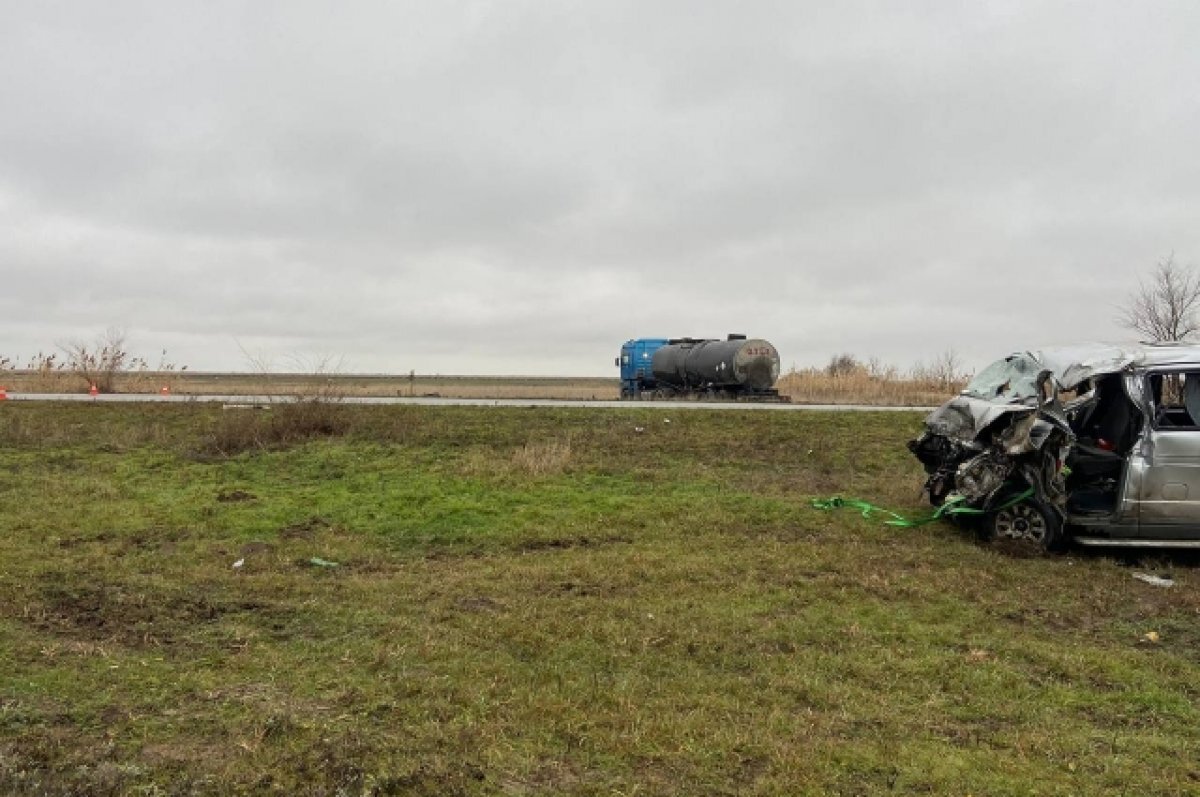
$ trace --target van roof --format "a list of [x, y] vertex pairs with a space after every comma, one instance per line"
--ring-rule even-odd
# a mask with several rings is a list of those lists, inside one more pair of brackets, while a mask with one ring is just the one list
[[1178, 365], [1192, 365], [1200, 367], [1200, 344], [1190, 343], [1140, 343], [1126, 344], [1085, 343], [1073, 345], [1052, 347], [1022, 353], [1034, 358], [1052, 372], [1061, 386], [1068, 389], [1092, 377], [1118, 372], [1130, 367], [1152, 367]]

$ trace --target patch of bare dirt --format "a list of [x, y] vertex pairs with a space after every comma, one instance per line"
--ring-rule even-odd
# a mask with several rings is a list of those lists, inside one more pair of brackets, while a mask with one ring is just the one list
[[584, 536], [574, 537], [561, 537], [525, 540], [518, 543], [514, 546], [518, 551], [529, 552], [578, 548], [594, 548], [620, 544], [628, 544], [634, 542], [631, 537], [623, 535], [616, 535], [600, 537]]
[[503, 605], [493, 599], [486, 596], [474, 596], [461, 598], [455, 604], [461, 609], [465, 611], [479, 613], [493, 613], [503, 609]]
[[278, 611], [261, 603], [250, 600], [231, 600], [196, 593], [158, 594], [105, 583], [78, 583], [78, 576], [47, 579], [38, 589], [35, 599], [22, 610], [21, 619], [33, 627], [53, 634], [94, 642], [112, 642], [134, 648], [167, 648], [188, 644], [198, 629], [216, 623], [224, 616], [246, 612]]
[[346, 529], [320, 516], [314, 516], [303, 521], [285, 526], [279, 529], [279, 536], [284, 539], [298, 539], [311, 540], [319, 533], [328, 532], [339, 534], [346, 533]]

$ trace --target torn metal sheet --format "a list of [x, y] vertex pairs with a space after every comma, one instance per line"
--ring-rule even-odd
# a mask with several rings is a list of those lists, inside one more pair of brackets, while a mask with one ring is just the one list
[[[1088, 409], [1097, 399], [1092, 383], [1100, 377], [1129, 371], [1136, 363], [1172, 357], [1165, 349], [1088, 344], [1017, 352], [995, 362], [977, 373], [960, 395], [951, 399], [927, 416], [925, 431], [908, 446], [930, 473], [926, 487], [935, 505], [953, 496], [984, 507], [1015, 478], [1022, 477], [1041, 499], [1060, 503], [1065, 493], [1064, 466], [1076, 439], [1070, 420]], [[1066, 402], [1061, 397], [1074, 392]], [[1200, 391], [1195, 398], [1200, 406]]]
[[[992, 531], [1021, 534], [1047, 545], [1068, 532], [1091, 544], [1125, 544], [1126, 539], [1170, 547], [1200, 544], [1200, 344], [1085, 344], [1016, 352], [982, 369], [963, 391], [926, 416], [924, 431], [908, 445], [928, 473], [925, 486], [932, 504], [973, 507], [992, 522]], [[1031, 495], [1026, 508], [1010, 504], [1014, 495]]]

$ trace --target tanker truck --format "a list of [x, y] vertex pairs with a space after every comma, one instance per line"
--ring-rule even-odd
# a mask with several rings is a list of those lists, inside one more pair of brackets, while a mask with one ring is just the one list
[[615, 364], [621, 371], [621, 399], [669, 399], [682, 398], [722, 400], [788, 401], [774, 386], [780, 371], [780, 360], [777, 350], [769, 341], [731, 333], [725, 340], [685, 338], [640, 338], [626, 341]]

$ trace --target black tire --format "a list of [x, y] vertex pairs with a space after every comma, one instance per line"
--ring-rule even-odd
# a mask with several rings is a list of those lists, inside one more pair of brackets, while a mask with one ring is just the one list
[[988, 537], [994, 542], [1029, 547], [1046, 552], [1058, 550], [1062, 547], [1064, 540], [1062, 520], [1058, 513], [1036, 500], [1028, 499], [988, 514], [984, 525]]

